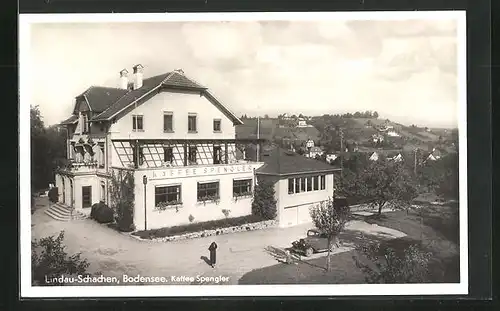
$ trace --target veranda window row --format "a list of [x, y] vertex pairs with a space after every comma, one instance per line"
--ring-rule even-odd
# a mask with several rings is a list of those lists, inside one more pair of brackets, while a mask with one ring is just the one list
[[326, 189], [326, 175], [320, 175], [316, 176], [303, 177], [291, 178], [288, 179], [288, 194], [292, 194], [315, 191], [324, 190]]

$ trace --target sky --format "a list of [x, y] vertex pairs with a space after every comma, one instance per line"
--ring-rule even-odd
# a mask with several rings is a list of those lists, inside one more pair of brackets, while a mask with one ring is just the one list
[[125, 67], [131, 73], [133, 64], [143, 64], [145, 78], [181, 68], [187, 76], [209, 88], [217, 98], [239, 116], [243, 114], [275, 116], [280, 113], [316, 115], [372, 110], [378, 112], [380, 117], [405, 124], [414, 124], [432, 127], [457, 127], [457, 22], [453, 20], [408, 20], [254, 21], [117, 23], [47, 23], [33, 25], [31, 29], [30, 54], [33, 105], [38, 105], [47, 125], [55, 124], [70, 116], [74, 105], [74, 98], [93, 85], [119, 87], [119, 71]]

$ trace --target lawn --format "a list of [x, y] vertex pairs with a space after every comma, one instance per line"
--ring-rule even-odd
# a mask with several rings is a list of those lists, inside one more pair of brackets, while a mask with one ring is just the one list
[[[408, 236], [383, 242], [382, 246], [390, 246], [397, 252], [403, 250], [412, 244], [416, 244], [426, 251], [431, 252], [433, 256], [429, 264], [429, 277], [428, 282], [449, 283], [459, 283], [458, 215], [458, 204], [446, 206], [429, 206], [424, 208], [419, 212], [412, 212], [398, 211], [385, 213], [381, 216], [358, 217], [364, 221], [404, 232]], [[355, 250], [332, 255], [331, 260], [331, 269], [328, 273], [325, 269], [326, 257], [303, 261], [299, 261], [296, 265], [280, 264], [251, 271], [245, 275], [239, 280], [239, 284], [358, 284], [365, 283], [364, 273], [356, 266], [353, 256], [362, 259], [364, 257]], [[359, 240], [358, 243], [369, 243], [370, 241]]]

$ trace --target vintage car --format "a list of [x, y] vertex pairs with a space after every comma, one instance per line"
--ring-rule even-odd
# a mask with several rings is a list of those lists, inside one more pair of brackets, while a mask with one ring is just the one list
[[[292, 243], [292, 250], [298, 253], [302, 253], [307, 257], [311, 256], [313, 253], [317, 253], [326, 252], [328, 249], [328, 241], [327, 236], [323, 233], [316, 229], [309, 229], [305, 238], [299, 240]], [[331, 250], [339, 246], [339, 241], [336, 236], [332, 241]]]

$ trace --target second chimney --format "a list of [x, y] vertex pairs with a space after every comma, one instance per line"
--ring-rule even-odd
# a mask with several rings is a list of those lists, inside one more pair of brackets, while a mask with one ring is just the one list
[[141, 88], [143, 84], [143, 69], [144, 67], [140, 64], [138, 64], [133, 67], [134, 78], [133, 87], [134, 85], [134, 90], [137, 89]]
[[128, 89], [128, 71], [125, 69], [124, 69], [120, 71], [120, 88], [123, 89]]

